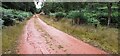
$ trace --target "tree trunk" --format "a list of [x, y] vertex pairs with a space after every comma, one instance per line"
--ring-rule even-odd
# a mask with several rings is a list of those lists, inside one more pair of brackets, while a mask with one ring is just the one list
[[78, 18], [78, 19], [77, 22], [78, 20], [77, 24], [80, 25], [80, 18]]
[[108, 9], [108, 21], [107, 26], [109, 27], [111, 19], [111, 15], [112, 11], [111, 6], [112, 8], [112, 3], [108, 3], [108, 7], [107, 5]]
[[72, 25], [76, 24], [75, 23], [74, 21], [76, 20], [72, 19]]

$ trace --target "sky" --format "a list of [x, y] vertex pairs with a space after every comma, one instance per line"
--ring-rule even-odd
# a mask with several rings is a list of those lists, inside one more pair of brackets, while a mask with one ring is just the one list
[[[45, 0], [34, 0], [34, 2], [36, 6], [37, 9], [40, 9], [42, 4], [42, 2], [47, 1]], [[38, 5], [37, 3], [38, 1]]]

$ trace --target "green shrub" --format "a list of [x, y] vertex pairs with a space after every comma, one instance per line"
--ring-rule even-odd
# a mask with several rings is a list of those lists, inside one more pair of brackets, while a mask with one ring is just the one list
[[97, 19], [93, 18], [89, 18], [87, 21], [89, 23], [95, 24], [99, 24], [100, 23]]
[[86, 18], [83, 13], [80, 13], [82, 12], [75, 10], [77, 11], [70, 11], [67, 16], [67, 18], [75, 19], [79, 18], [80, 19], [86, 19]]
[[86, 23], [86, 19], [87, 19], [84, 15], [84, 14], [79, 11], [75, 10], [77, 11], [70, 11], [67, 16], [67, 18], [71, 18], [72, 19], [72, 23], [75, 24], [81, 24], [82, 22], [82, 24], [85, 23]]
[[15, 20], [22, 21], [26, 19], [28, 18], [26, 17], [32, 16], [32, 13], [28, 12], [21, 11], [19, 10], [9, 9], [5, 9], [1, 7], [0, 8], [0, 12], [4, 13], [2, 15], [2, 20], [4, 20], [3, 25], [7, 26], [14, 25], [15, 24]]
[[57, 14], [53, 13], [49, 13], [49, 16], [55, 16]]
[[68, 18], [75, 19], [76, 18], [80, 18], [81, 15], [79, 11], [70, 11], [67, 16]]
[[95, 13], [85, 12], [81, 12], [84, 13], [84, 17], [86, 17], [86, 20], [89, 25], [89, 23], [92, 24], [99, 24], [98, 18], [97, 17], [99, 13]]
[[61, 12], [57, 12], [56, 14], [55, 12], [55, 17], [58, 18], [62, 18], [66, 16], [66, 13]]
[[55, 19], [56, 17], [55, 21], [59, 21], [60, 19], [66, 16], [66, 13], [61, 12], [57, 12], [56, 14], [55, 12]]
[[5, 18], [7, 19], [2, 19], [4, 20], [3, 25], [7, 26], [11, 26], [15, 25], [15, 20], [12, 18]]

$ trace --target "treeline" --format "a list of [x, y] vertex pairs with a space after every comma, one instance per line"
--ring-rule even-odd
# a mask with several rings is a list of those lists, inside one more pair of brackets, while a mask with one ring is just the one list
[[20, 10], [28, 12], [32, 12], [32, 13], [36, 12], [36, 8], [34, 4], [34, 2], [2, 2], [2, 7], [4, 7], [6, 9], [13, 9]]
[[118, 27], [119, 23], [120, 25], [120, 20], [118, 14], [119, 14], [118, 12], [119, 6], [118, 8], [119, 4], [114, 2], [115, 3], [92, 3], [76, 2], [45, 2], [43, 5], [43, 6], [41, 10], [42, 11], [44, 11], [46, 15], [53, 16], [56, 18], [55, 21], [58, 21], [62, 19], [63, 17], [72, 19], [72, 24], [79, 24], [77, 25], [84, 24], [92, 24], [97, 26], [98, 25], [103, 25], [107, 26]]
[[23, 22], [23, 21], [28, 19], [28, 17], [32, 16], [32, 15], [36, 10], [35, 6], [33, 2], [2, 2], [2, 6], [0, 8], [0, 12], [2, 13], [1, 17], [2, 15], [2, 18], [0, 18], [1, 25], [0, 26], [2, 25], [3, 26], [12, 26], [20, 23]]

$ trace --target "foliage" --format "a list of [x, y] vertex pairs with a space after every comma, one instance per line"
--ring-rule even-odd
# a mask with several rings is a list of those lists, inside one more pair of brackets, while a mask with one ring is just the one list
[[53, 13], [49, 13], [49, 16], [55, 16], [57, 14]]
[[78, 39], [79, 39], [90, 44], [100, 48], [108, 52], [109, 53], [119, 53], [117, 52], [118, 48], [118, 39], [117, 41], [118, 35], [118, 29], [116, 28], [109, 28], [101, 26], [96, 29], [94, 27], [87, 25], [83, 25], [85, 24], [78, 26], [74, 25], [73, 27], [69, 22], [70, 22], [70, 19], [63, 19], [58, 22], [55, 22], [51, 20], [52, 19], [45, 17], [47, 16], [40, 16], [42, 20], [43, 20], [48, 24], [62, 31], [64, 31], [64, 32], [69, 34], [77, 38]]
[[67, 16], [68, 18], [77, 19], [75, 18], [80, 18], [81, 15], [79, 11], [70, 11]]
[[18, 10], [9, 9], [5, 9], [1, 7], [0, 8], [0, 12], [4, 13], [2, 15], [2, 20], [4, 20], [3, 25], [8, 26], [12, 25], [10, 26], [15, 25], [15, 21], [17, 20], [22, 22], [24, 20], [28, 17], [32, 15], [32, 13], [28, 12], [26, 12]]
[[90, 13], [83, 11], [85, 12], [75, 11], [70, 11], [67, 16], [69, 18], [75, 19], [80, 18], [78, 19], [86, 20], [84, 21], [88, 23], [99, 24], [99, 21], [96, 19], [94, 18], [98, 15]]
[[[50, 14], [53, 15], [50, 13], [63, 12], [64, 12], [69, 15], [66, 16], [69, 18], [75, 19], [76, 18], [82, 17], [80, 18], [81, 20], [83, 15], [83, 20], [84, 18], [87, 23], [90, 23], [97, 24], [95, 23], [99, 24], [99, 23], [103, 25], [106, 25], [108, 22], [108, 13], [109, 15], [108, 10], [109, 12], [108, 6], [107, 8], [108, 3], [91, 3], [77, 2], [69, 2], [71, 3], [67, 2], [61, 2], [63, 3], [57, 2], [45, 2], [44, 5], [41, 10], [43, 10], [46, 14], [46, 15]], [[114, 24], [119, 24], [119, 22], [120, 22], [118, 18], [119, 18], [118, 15], [118, 7], [119, 9], [118, 5], [120, 4], [116, 3], [111, 3], [113, 4], [111, 8], [112, 9], [111, 18], [111, 22], [109, 23]], [[71, 12], [74, 11], [80, 11], [80, 13], [79, 12]], [[79, 16], [79, 14], [80, 14], [82, 16]], [[73, 13], [73, 15], [71, 14]]]
[[13, 9], [25, 11], [34, 13], [35, 11], [36, 13], [36, 9], [34, 3], [35, 2], [2, 2], [2, 7], [6, 8], [7, 9]]
[[66, 13], [60, 12], [56, 12], [55, 15], [56, 18], [62, 18], [66, 16]]
[[88, 23], [99, 24], [99, 21], [97, 19], [97, 14], [87, 12], [83, 12], [85, 17], [86, 17], [86, 19]]
[[63, 12], [67, 13], [68, 12], [72, 10], [80, 10], [82, 6], [83, 9], [86, 5], [83, 5], [86, 3], [76, 2], [69, 2], [71, 3], [67, 2], [45, 2], [43, 7], [40, 9], [42, 10], [48, 15], [50, 13]]
[[66, 13], [60, 12], [56, 12], [55, 15], [55, 19], [53, 20], [58, 21], [62, 19], [62, 18], [66, 16]]

